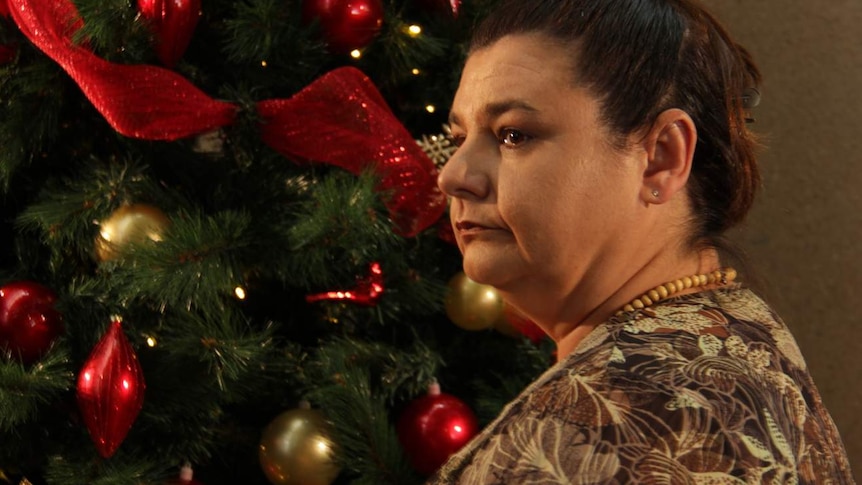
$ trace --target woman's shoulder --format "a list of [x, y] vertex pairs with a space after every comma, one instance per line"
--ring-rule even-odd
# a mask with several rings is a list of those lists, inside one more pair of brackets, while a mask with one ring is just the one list
[[745, 358], [753, 348], [770, 354], [776, 364], [780, 363], [783, 371], [799, 372], [806, 370], [805, 360], [791, 332], [772, 308], [750, 289], [737, 286], [728, 288], [701, 292], [670, 299], [648, 308], [616, 316], [606, 323], [603, 330], [584, 342], [575, 352], [586, 356], [601, 351], [602, 347], [612, 349], [609, 364], [621, 364], [627, 356], [636, 357], [641, 361], [651, 358], [681, 361], [713, 356]]
[[768, 306], [748, 289], [733, 289], [683, 296], [612, 320], [594, 330], [565, 360], [554, 366], [505, 409], [500, 417], [446, 467], [445, 477], [461, 476], [459, 483], [501, 483], [513, 478], [544, 481], [560, 476], [593, 476], [596, 483], [633, 483], [650, 474], [648, 463], [663, 463], [672, 481], [682, 483], [694, 477], [744, 477], [748, 483], [771, 481], [780, 470], [799, 477], [799, 483], [852, 483], [845, 453], [834, 426], [805, 367], [795, 343], [783, 323]]
[[816, 390], [799, 347], [787, 327], [773, 310], [751, 290], [738, 286], [676, 297], [647, 308], [617, 316], [598, 328], [556, 369], [556, 378], [548, 381], [556, 389], [589, 376], [594, 388], [607, 391], [625, 389], [628, 401], [635, 395], [647, 396], [651, 400], [677, 399], [694, 391], [699, 394], [712, 388], [760, 396], [767, 400], [779, 399], [793, 389], [793, 394], [817, 395]]
[[743, 415], [758, 422], [775, 419], [788, 423], [802, 423], [812, 417], [817, 420], [828, 419], [799, 348], [785, 325], [763, 300], [748, 289], [737, 287], [682, 296], [642, 310], [617, 317], [599, 327], [525, 396], [524, 408], [545, 415], [560, 415], [577, 425], [596, 426], [613, 425], [615, 417], [630, 416], [628, 410], [635, 410], [661, 422], [668, 420], [678, 411], [696, 409], [728, 429], [734, 425], [723, 421]]

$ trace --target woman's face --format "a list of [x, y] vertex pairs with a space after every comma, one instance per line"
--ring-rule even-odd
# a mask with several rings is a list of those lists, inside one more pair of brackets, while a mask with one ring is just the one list
[[518, 291], [520, 285], [549, 290], [548, 297], [567, 295], [596, 278], [614, 278], [614, 273], [603, 270], [607, 261], [625, 262], [627, 253], [637, 249], [637, 242], [626, 239], [626, 228], [643, 205], [639, 193], [646, 161], [637, 149], [614, 149], [609, 131], [600, 121], [600, 103], [585, 89], [576, 85], [570, 50], [538, 34], [523, 34], [505, 37], [469, 56], [451, 110], [451, 130], [460, 147], [440, 173], [439, 186], [451, 199], [450, 215], [468, 277], [507, 291]]

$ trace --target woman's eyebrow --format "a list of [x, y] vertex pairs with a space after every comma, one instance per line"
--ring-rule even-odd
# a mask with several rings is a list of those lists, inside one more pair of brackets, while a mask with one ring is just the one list
[[[538, 112], [539, 110], [531, 104], [519, 99], [512, 99], [510, 100], [503, 100], [491, 103], [483, 107], [482, 112], [490, 119], [494, 119], [510, 111], [519, 111]], [[456, 125], [460, 126], [460, 117], [455, 113], [450, 110], [448, 121], [450, 125]]]

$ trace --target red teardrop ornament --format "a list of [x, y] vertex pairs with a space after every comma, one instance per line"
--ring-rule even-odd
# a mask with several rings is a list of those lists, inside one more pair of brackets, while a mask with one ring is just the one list
[[81, 414], [99, 453], [105, 458], [111, 457], [125, 438], [143, 405], [145, 385], [142, 370], [135, 353], [121, 328], [121, 320], [118, 318], [113, 320], [108, 330], [96, 345], [79, 373], [77, 385], [77, 398]]
[[156, 53], [160, 61], [167, 67], [173, 67], [185, 52], [190, 42], [201, 13], [201, 0], [138, 0], [137, 4], [142, 17], [148, 21], [156, 34]]

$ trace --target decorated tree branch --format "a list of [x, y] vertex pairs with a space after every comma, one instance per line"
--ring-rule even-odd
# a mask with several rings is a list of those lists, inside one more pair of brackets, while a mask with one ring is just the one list
[[[510, 312], [500, 298], [464, 279], [449, 230], [445, 199], [436, 186], [436, 172], [453, 151], [444, 126], [469, 27], [494, 1], [144, 0], [0, 0], [0, 248], [0, 362], [0, 484], [419, 483], [552, 361], [548, 344], [529, 322]], [[427, 429], [428, 403], [442, 400], [455, 412]], [[457, 441], [439, 438], [455, 418], [464, 433]], [[423, 459], [417, 449], [435, 449], [434, 460]]]

